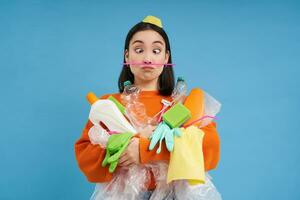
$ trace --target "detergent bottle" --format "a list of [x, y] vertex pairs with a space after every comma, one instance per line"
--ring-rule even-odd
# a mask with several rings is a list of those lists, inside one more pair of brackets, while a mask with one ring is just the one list
[[125, 109], [125, 113], [131, 123], [137, 131], [143, 130], [148, 124], [149, 118], [146, 113], [146, 110], [144, 104], [139, 101], [139, 97], [140, 89], [129, 81], [125, 81], [124, 84], [124, 90], [121, 96], [122, 102], [126, 108]]
[[178, 77], [175, 87], [171, 95], [174, 105], [175, 104], [181, 102], [179, 103], [183, 103], [185, 99], [187, 90], [187, 85], [184, 79], [182, 78], [184, 77]]

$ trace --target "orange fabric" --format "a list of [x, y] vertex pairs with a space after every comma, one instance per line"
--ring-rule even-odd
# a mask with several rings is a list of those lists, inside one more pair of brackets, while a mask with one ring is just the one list
[[205, 171], [208, 171], [213, 169], [217, 167], [218, 162], [220, 158], [220, 141], [216, 128], [216, 124], [217, 123], [213, 122], [202, 128], [200, 129], [203, 130], [205, 134], [203, 140], [203, 151], [204, 161]]
[[[107, 167], [102, 168], [101, 163], [105, 156], [105, 150], [98, 145], [92, 145], [90, 141], [88, 136], [88, 132], [92, 125], [92, 124], [89, 120], [84, 129], [81, 137], [75, 144], [75, 153], [76, 157], [79, 167], [84, 174], [90, 182], [106, 182], [112, 180], [112, 174], [109, 173]], [[206, 133], [203, 140], [203, 149], [205, 168], [206, 171], [213, 169], [216, 167], [220, 157], [220, 143], [218, 135], [216, 129], [216, 125], [214, 122], [201, 129]], [[150, 163], [157, 161], [169, 161], [170, 155], [163, 142], [162, 149], [160, 154], [156, 154], [157, 146], [151, 151], [147, 150], [150, 143], [150, 140], [146, 138], [140, 137], [140, 160], [142, 164]], [[143, 91], [140, 95], [140, 101], [145, 104], [147, 115], [149, 116], [153, 116], [162, 109], [163, 106], [161, 102], [163, 98], [167, 100], [171, 101], [171, 97], [160, 96], [158, 92], [154, 91]], [[109, 94], [101, 97], [101, 99], [105, 99], [112, 95], [121, 103], [120, 94]], [[151, 182], [148, 189], [155, 189], [155, 183], [152, 175]]]
[[[187, 97], [184, 103], [184, 106], [188, 108], [190, 110], [192, 117], [183, 124], [184, 126], [187, 125], [203, 116], [204, 110], [204, 92], [201, 90], [197, 88], [193, 88], [190, 93]], [[199, 123], [195, 123], [194, 126], [199, 125]], [[198, 103], [195, 103], [196, 102]]]

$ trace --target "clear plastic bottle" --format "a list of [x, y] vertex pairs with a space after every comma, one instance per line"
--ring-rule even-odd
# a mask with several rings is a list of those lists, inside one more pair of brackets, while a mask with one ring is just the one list
[[121, 94], [122, 103], [125, 105], [123, 106], [127, 106], [127, 104], [131, 103], [138, 100], [138, 96], [139, 96], [140, 89], [129, 81], [126, 81], [122, 84], [124, 85], [124, 89], [122, 95]]
[[171, 95], [172, 98], [174, 103], [178, 103], [179, 102], [183, 103], [185, 99], [187, 90], [187, 85], [184, 79], [182, 78], [184, 77], [178, 77], [175, 87]]
[[139, 97], [140, 89], [129, 81], [125, 81], [124, 84], [124, 90], [121, 96], [123, 104], [124, 104], [126, 108], [125, 109], [126, 116], [127, 116], [131, 123], [137, 131], [143, 130], [148, 124], [149, 118], [146, 113], [146, 110], [144, 104], [139, 101]]

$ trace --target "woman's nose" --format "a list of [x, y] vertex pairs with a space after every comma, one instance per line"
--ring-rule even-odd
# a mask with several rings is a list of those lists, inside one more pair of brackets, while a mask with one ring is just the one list
[[149, 53], [146, 53], [144, 57], [143, 62], [146, 64], [151, 64], [151, 55], [150, 57]]

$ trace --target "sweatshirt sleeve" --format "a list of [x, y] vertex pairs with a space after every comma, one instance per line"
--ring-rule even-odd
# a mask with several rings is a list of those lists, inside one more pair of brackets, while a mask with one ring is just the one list
[[[89, 182], [106, 182], [111, 180], [112, 178], [112, 174], [108, 172], [108, 167], [102, 167], [102, 165], [101, 165], [106, 153], [106, 150], [99, 145], [95, 145], [91, 144], [88, 134], [89, 130], [93, 125], [91, 121], [89, 119], [86, 125], [83, 130], [82, 134], [80, 138], [75, 144], [75, 154], [78, 165], [80, 169], [84, 174]], [[108, 97], [108, 95], [104, 95], [106, 96], [101, 97], [101, 99]]]
[[[211, 122], [211, 123], [200, 129], [203, 130], [205, 134], [203, 140], [203, 152], [205, 169], [206, 171], [214, 169], [217, 165], [219, 160], [220, 154], [220, 143], [218, 135], [216, 129], [216, 124], [215, 122]], [[146, 138], [141, 137], [139, 141], [140, 141], [140, 160], [142, 164], [151, 163], [151, 162], [160, 161], [169, 161], [170, 157], [170, 153], [167, 149], [164, 143], [162, 143], [162, 147], [161, 152], [160, 154], [156, 154], [157, 147], [158, 145], [152, 150], [148, 150], [149, 144], [150, 144], [150, 140]]]
[[106, 151], [105, 149], [100, 147], [100, 145], [95, 145], [91, 144], [88, 134], [89, 129], [91, 128], [93, 124], [89, 121], [88, 121], [84, 129], [81, 137], [75, 144], [75, 151], [76, 159], [80, 169], [84, 174], [88, 180], [88, 181], [93, 182], [106, 182], [110, 180], [111, 180], [112, 176], [109, 172], [107, 167], [102, 167], [102, 162], [105, 156]]
[[203, 152], [205, 168], [205, 171], [208, 171], [216, 168], [220, 158], [220, 140], [217, 131], [215, 122], [212, 122], [206, 126], [201, 128], [201, 130], [203, 130], [205, 134], [203, 140]]

